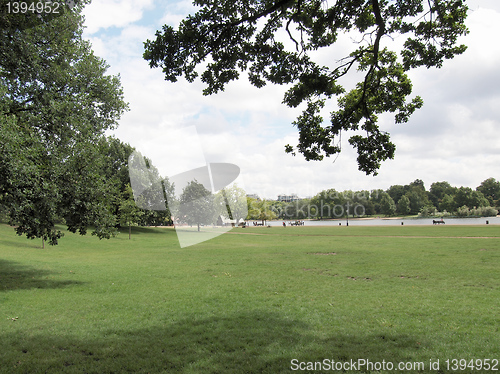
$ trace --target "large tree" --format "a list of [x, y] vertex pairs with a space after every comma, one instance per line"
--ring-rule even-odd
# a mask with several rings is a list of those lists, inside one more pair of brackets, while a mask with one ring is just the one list
[[404, 215], [408, 215], [410, 213], [411, 209], [410, 201], [408, 197], [405, 195], [404, 195], [398, 200], [397, 207], [397, 211], [402, 214]]
[[215, 194], [214, 204], [221, 210], [217, 213], [234, 221], [238, 224], [240, 220], [245, 219], [248, 214], [246, 191], [235, 183], [230, 186], [224, 188]]
[[93, 54], [89, 43], [82, 39], [83, 19], [81, 13], [83, 2], [71, 9], [67, 9], [55, 18], [38, 17], [36, 23], [32, 18], [16, 15], [2, 15], [0, 34], [0, 194], [18, 234], [25, 234], [30, 238], [41, 238], [55, 245], [62, 234], [55, 225], [60, 219], [66, 223], [70, 231], [85, 234], [89, 225], [94, 228], [93, 233], [101, 238], [109, 237], [115, 224], [110, 195], [115, 190], [109, 187], [109, 181], [104, 170], [106, 161], [100, 146], [105, 131], [117, 125], [117, 121], [126, 108], [119, 77], [106, 75], [107, 66], [104, 61]]
[[475, 189], [482, 193], [488, 200], [491, 206], [498, 206], [500, 199], [500, 182], [495, 180], [495, 178], [489, 178], [480, 183], [482, 184]]
[[475, 190], [469, 187], [465, 187], [461, 186], [463, 187], [458, 188], [454, 198], [457, 208], [459, 208], [463, 206], [467, 206], [468, 208], [472, 208], [489, 206], [489, 202], [487, 198], [483, 194], [482, 192]]
[[[395, 147], [388, 134], [379, 127], [378, 116], [385, 112], [395, 113], [395, 122], [401, 123], [407, 122], [411, 114], [424, 103], [419, 96], [412, 97], [412, 84], [406, 72], [417, 67], [441, 67], [444, 61], [464, 52], [467, 47], [457, 44], [458, 37], [468, 32], [464, 23], [468, 9], [464, 0], [226, 0], [220, 1], [194, 0], [194, 4], [201, 7], [196, 13], [185, 18], [176, 29], [167, 25], [156, 33], [156, 40], [146, 40], [144, 57], [152, 67], [162, 67], [166, 80], [174, 82], [182, 75], [191, 83], [201, 72], [201, 79], [207, 86], [203, 92], [207, 95], [223, 90], [227, 83], [240, 77], [241, 71], [247, 70], [250, 82], [258, 88], [268, 83], [291, 85], [282, 101], [290, 107], [297, 107], [304, 102], [304, 110], [294, 123], [300, 133], [297, 147], [286, 145], [286, 151], [294, 154], [297, 150], [308, 160], [318, 160], [341, 152], [341, 132], [351, 130], [360, 130], [350, 137], [349, 143], [357, 149], [359, 169], [369, 174], [376, 174], [382, 160], [394, 157]], [[314, 51], [328, 47], [331, 58], [327, 65], [317, 63]], [[354, 42], [350, 51], [341, 50], [337, 43], [346, 33]], [[337, 103], [328, 104], [330, 109], [330, 123], [324, 123], [322, 112], [328, 101], [337, 96]], [[353, 89], [346, 90], [344, 81], [348, 75], [354, 75], [359, 80]]]
[[217, 212], [215, 203], [214, 202], [214, 196], [203, 184], [193, 180], [186, 185], [180, 197], [179, 205], [177, 214], [177, 218], [180, 222], [184, 222], [190, 225], [196, 224], [199, 232], [200, 230], [200, 226], [206, 224], [211, 224], [215, 222]]
[[[430, 200], [435, 207], [439, 207], [443, 200], [446, 195], [453, 196], [456, 192], [456, 188], [451, 186], [449, 182], [444, 181], [442, 182], [436, 182], [431, 184], [430, 190], [428, 195]], [[444, 205], [447, 205], [449, 201], [448, 202]]]
[[391, 198], [389, 194], [385, 193], [382, 197], [381, 202], [381, 209], [382, 213], [390, 216], [395, 214], [396, 210], [396, 205], [393, 199]]
[[266, 220], [272, 220], [277, 218], [277, 209], [272, 206], [272, 202], [264, 200], [258, 200], [251, 198], [247, 198], [248, 214], [246, 219], [253, 220], [261, 220], [263, 226]]

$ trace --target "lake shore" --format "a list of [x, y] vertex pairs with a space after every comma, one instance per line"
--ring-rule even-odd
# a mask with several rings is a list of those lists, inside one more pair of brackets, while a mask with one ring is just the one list
[[[435, 221], [441, 221], [441, 217], [421, 217], [411, 216], [409, 217], [359, 217], [346, 219], [345, 217], [319, 220], [320, 219], [304, 219], [299, 221], [303, 221], [305, 226], [344, 226], [348, 224], [353, 226], [362, 225], [370, 226], [413, 225], [433, 225]], [[465, 217], [461, 218], [455, 217], [449, 217], [443, 218], [444, 224], [453, 225], [500, 225], [500, 216], [495, 217]], [[277, 226], [282, 225], [284, 221], [288, 225], [297, 221], [297, 220], [284, 219], [286, 220], [278, 220], [266, 221], [266, 225]]]

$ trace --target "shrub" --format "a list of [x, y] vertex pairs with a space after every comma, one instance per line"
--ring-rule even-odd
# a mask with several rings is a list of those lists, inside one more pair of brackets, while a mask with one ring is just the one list
[[422, 207], [418, 215], [421, 217], [423, 217], [436, 216], [438, 213], [437, 209], [433, 206], [425, 206], [423, 207]]
[[462, 217], [466, 217], [470, 215], [470, 211], [468, 207], [466, 205], [462, 205], [464, 206], [459, 207], [457, 211], [457, 216]]
[[436, 217], [447, 217], [451, 216], [451, 213], [445, 210], [441, 211], [443, 212], [436, 212]]
[[473, 211], [475, 214], [476, 215], [484, 217], [490, 217], [495, 216], [498, 214], [498, 210], [490, 206], [485, 206], [487, 207], [480, 207], [478, 208], [473, 210]]
[[473, 216], [482, 217], [488, 217], [495, 216], [498, 214], [498, 210], [495, 208], [489, 206], [475, 207], [472, 209], [470, 209], [465, 205], [457, 209], [457, 215], [461, 217]]

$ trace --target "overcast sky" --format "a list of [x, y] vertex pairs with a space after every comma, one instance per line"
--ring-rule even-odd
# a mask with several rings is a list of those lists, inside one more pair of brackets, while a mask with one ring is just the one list
[[[244, 79], [230, 83], [223, 93], [206, 97], [201, 92], [204, 86], [200, 81], [190, 84], [182, 80], [175, 83], [166, 82], [160, 69], [151, 70], [143, 57], [143, 41], [154, 38], [154, 33], [164, 24], [175, 25], [194, 9], [189, 1], [129, 0], [94, 0], [85, 8], [86, 23], [85, 38], [91, 41], [95, 54], [105, 59], [110, 66], [109, 74], [120, 74], [126, 100], [131, 110], [123, 116], [118, 129], [112, 132], [119, 139], [130, 144], [150, 158], [164, 176], [186, 171], [205, 162], [227, 162], [239, 165], [246, 192], [274, 199], [280, 194], [296, 193], [301, 197], [312, 196], [327, 188], [342, 190], [385, 189], [395, 184], [407, 184], [416, 179], [423, 180], [427, 190], [433, 182], [447, 181], [456, 186], [476, 187], [484, 180], [491, 177], [500, 180], [500, 46], [497, 39], [500, 34], [500, 0], [469, 0], [470, 11], [467, 22], [470, 32], [462, 41], [470, 47], [464, 54], [446, 62], [442, 69], [419, 69], [411, 73], [415, 93], [424, 99], [424, 107], [416, 112], [407, 124], [395, 125], [392, 117], [383, 117], [380, 123], [382, 130], [389, 131], [397, 148], [395, 159], [384, 162], [377, 177], [367, 176], [357, 169], [356, 152], [349, 146], [347, 133], [342, 140], [342, 154], [335, 159], [307, 163], [301, 155], [294, 157], [284, 152], [284, 145], [297, 143], [298, 134], [292, 123], [301, 110], [292, 110], [281, 103], [286, 87], [269, 85], [262, 89], [255, 88]], [[182, 134], [194, 125], [199, 138], [191, 143]], [[317, 58], [333, 58], [327, 53]], [[337, 50], [348, 44], [347, 38]]]

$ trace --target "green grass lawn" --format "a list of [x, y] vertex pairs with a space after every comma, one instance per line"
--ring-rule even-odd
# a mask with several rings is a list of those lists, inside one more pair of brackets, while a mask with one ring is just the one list
[[[422, 362], [425, 366], [408, 372], [441, 373], [491, 373], [500, 371], [500, 362], [494, 370], [459, 370], [452, 360], [489, 359], [491, 367], [500, 356], [500, 228], [496, 226], [307, 227], [237, 229], [204, 243], [181, 249], [172, 228], [134, 228], [131, 241], [125, 232], [109, 240], [66, 233], [58, 246], [41, 249], [41, 240], [32, 241], [16, 235], [11, 227], [0, 225], [0, 373], [125, 373], [249, 373], [340, 372], [331, 370], [293, 370], [307, 367], [307, 362], [368, 360], [372, 363], [416, 363]], [[355, 373], [383, 373], [396, 372], [366, 366], [344, 371]], [[438, 361], [440, 370], [431, 370], [429, 363]]]

